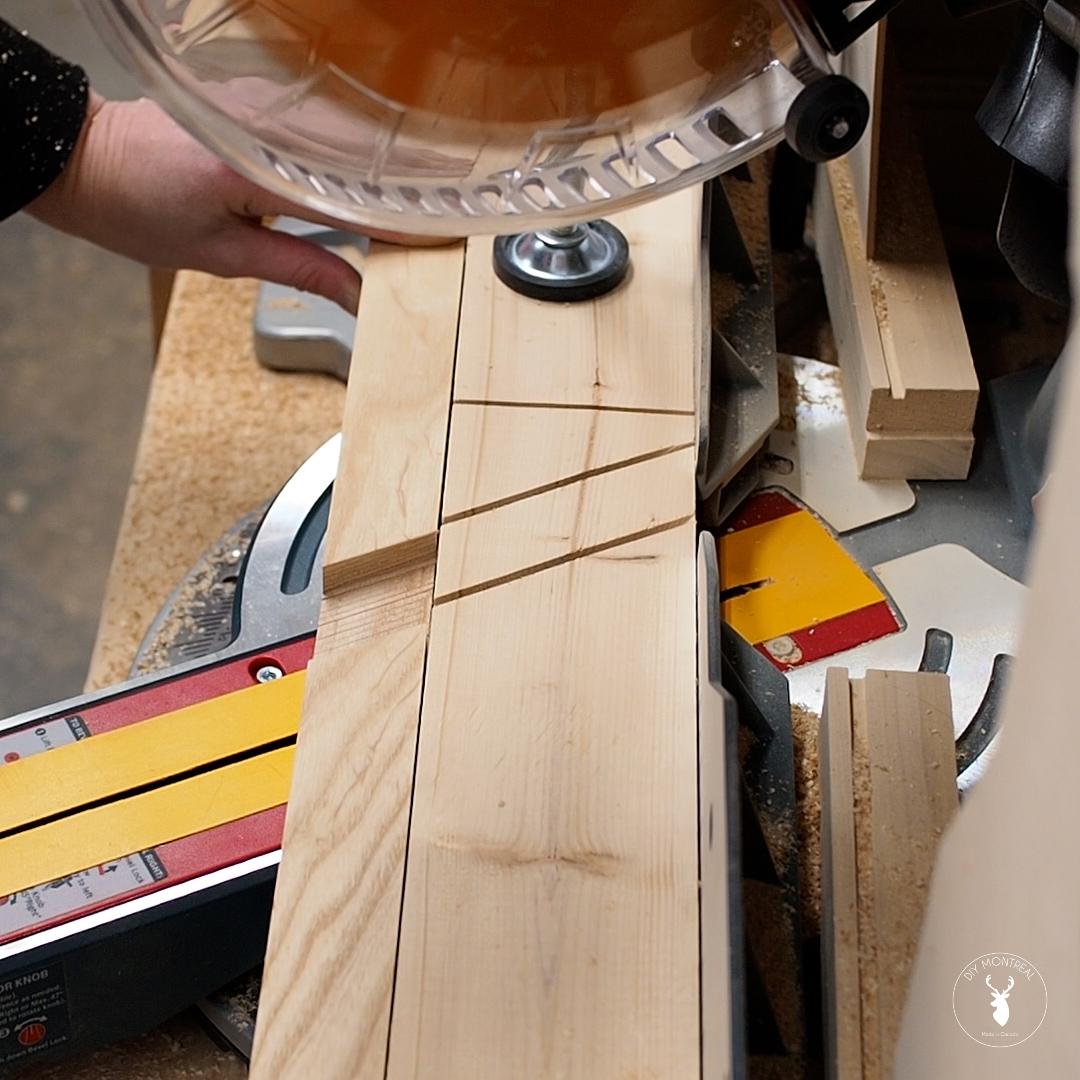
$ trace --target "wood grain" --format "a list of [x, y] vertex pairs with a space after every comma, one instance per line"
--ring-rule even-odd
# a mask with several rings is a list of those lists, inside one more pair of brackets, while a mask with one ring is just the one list
[[822, 790], [822, 955], [826, 1075], [841, 1080], [874, 1080], [891, 1077], [900, 1018], [922, 922], [935, 853], [941, 837], [958, 804], [949, 677], [937, 673], [868, 671], [863, 680], [850, 680], [845, 669], [828, 670], [825, 703], [819, 737]]
[[699, 1074], [694, 559], [695, 525], [691, 523], [437, 607], [433, 614], [388, 1069], [390, 1079], [440, 1076], [440, 1080], [561, 1076], [600, 1080], [630, 1076], [692, 1077]]
[[559, 486], [695, 444], [696, 428], [693, 416], [604, 411], [588, 409], [503, 408], [458, 403], [453, 409], [449, 453], [457, 465], [446, 477], [443, 506], [444, 523]]
[[690, 351], [700, 351], [703, 314], [700, 257], [701, 191], [694, 188], [610, 217], [629, 238], [632, 264], [628, 279], [617, 290], [594, 302], [564, 305], [525, 299], [498, 282], [491, 270], [491, 239], [470, 240], [466, 265], [455, 401], [508, 402], [529, 406], [594, 407], [692, 414], [695, 408], [697, 365], [690, 368], [680, 359]]
[[874, 912], [878, 967], [876, 981], [878, 1039], [884, 1076], [890, 1075], [904, 1002], [922, 922], [934, 860], [939, 842], [958, 805], [952, 715], [948, 676], [936, 673], [868, 671], [864, 679], [873, 854]]
[[424, 622], [396, 629], [316, 656], [309, 666], [307, 692], [286, 821], [283, 860], [276, 891], [251, 1071], [252, 1077], [382, 1077], [384, 1068], [410, 796], [427, 628]]
[[[955, 479], [967, 476], [973, 444], [971, 433], [978, 396], [978, 383], [941, 237], [911, 258], [887, 262], [868, 260], [855, 206], [850, 169], [843, 160], [821, 168], [814, 201], [815, 237], [840, 364], [842, 386], [861, 478]], [[936, 223], [932, 217], [921, 227], [936, 234]], [[913, 183], [927, 183], [912, 164]], [[890, 200], [905, 198], [904, 192], [890, 190]], [[891, 212], [883, 205], [878, 216]]]
[[[489, 241], [469, 240], [446, 485], [449, 496], [441, 531], [402, 912], [387, 1077], [494, 1080], [510, 1077], [624, 1078], [630, 1076], [699, 1077], [701, 1073], [698, 866], [695, 561], [693, 412], [700, 355], [700, 191], [626, 215], [639, 243], [634, 280], [599, 302], [545, 306], [515, 295], [491, 277]], [[712, 1046], [730, 1042], [729, 1016], [710, 1017]]]
[[431, 603], [463, 255], [462, 247], [408, 251], [374, 245], [367, 260], [346, 409], [341, 466], [330, 511], [324, 583], [327, 592], [306, 691], [265, 968], [251, 1075], [256, 1078], [303, 1076], [380, 1080], [384, 1076], [418, 727]]
[[821, 784], [822, 957], [826, 1071], [831, 1080], [859, 1080], [862, 1076], [861, 1014], [854, 802], [851, 697], [847, 670], [835, 668], [827, 671], [825, 699], [819, 732], [819, 763]]
[[364, 269], [364, 300], [357, 315], [357, 340], [346, 398], [342, 453], [336, 489], [349, 491], [348, 499], [338, 499], [329, 525], [324, 563], [324, 586], [329, 593], [368, 575], [391, 572], [418, 562], [434, 562], [465, 245], [423, 250], [373, 244]]

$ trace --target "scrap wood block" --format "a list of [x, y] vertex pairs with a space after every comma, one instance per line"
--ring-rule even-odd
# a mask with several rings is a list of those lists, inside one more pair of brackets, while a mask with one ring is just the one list
[[980, 391], [944, 244], [914, 132], [900, 96], [899, 75], [883, 28], [856, 43], [844, 57], [845, 71], [860, 82], [872, 101], [872, 126], [850, 157], [819, 168], [814, 204], [815, 237], [839, 358], [843, 388], [860, 474], [865, 479], [964, 479], [973, 449], [972, 426]]
[[948, 676], [935, 673], [867, 671], [864, 680], [850, 680], [845, 669], [829, 669], [819, 740], [822, 786], [822, 945], [827, 1074], [837, 1080], [873, 1080], [892, 1076], [892, 1063], [938, 843], [958, 804]]

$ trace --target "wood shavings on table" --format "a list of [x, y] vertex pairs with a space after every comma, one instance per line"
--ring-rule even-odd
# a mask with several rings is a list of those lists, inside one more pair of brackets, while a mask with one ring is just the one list
[[800, 909], [802, 933], [805, 940], [821, 933], [821, 807], [817, 742], [820, 720], [818, 715], [798, 706], [792, 706], [792, 725], [794, 749], [796, 804], [796, 822], [800, 860]]
[[191, 1014], [185, 1014], [146, 1034], [125, 1042], [104, 1047], [76, 1058], [30, 1068], [17, 1074], [18, 1080], [245, 1080], [247, 1068], [240, 1058], [214, 1043]]

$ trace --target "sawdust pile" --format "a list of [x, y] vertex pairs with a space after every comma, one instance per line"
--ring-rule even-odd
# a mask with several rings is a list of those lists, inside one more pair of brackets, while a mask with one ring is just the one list
[[189, 1013], [169, 1021], [146, 1035], [92, 1052], [81, 1057], [46, 1066], [32, 1067], [18, 1074], [20, 1080], [245, 1080], [248, 1068], [236, 1055], [217, 1046]]
[[819, 723], [818, 715], [798, 706], [792, 706], [792, 727], [794, 750], [796, 804], [796, 820], [800, 858], [800, 914], [804, 938], [810, 938], [820, 934], [821, 924], [821, 800], [817, 743]]

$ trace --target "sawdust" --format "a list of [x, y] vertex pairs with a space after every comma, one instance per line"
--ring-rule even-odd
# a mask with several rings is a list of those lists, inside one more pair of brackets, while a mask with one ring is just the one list
[[881, 268], [875, 261], [869, 259], [867, 264], [870, 289], [876, 320], [880, 330], [889, 324], [888, 305], [886, 287]]
[[195, 273], [180, 273], [177, 278], [157, 364], [88, 681], [92, 688], [125, 679], [142, 637], [164, 601], [203, 551], [246, 513], [271, 498], [299, 465], [340, 427], [345, 387], [328, 375], [270, 372], [258, 365], [254, 356], [251, 327], [257, 286], [252, 280], [226, 281]]
[[824, 1076], [822, 1061], [798, 1054], [782, 1057], [755, 1055], [749, 1059], [747, 1074], [750, 1080], [817, 1080]]
[[19, 1080], [243, 1080], [248, 1070], [237, 1056], [218, 1047], [192, 1016], [185, 1015], [169, 1021], [148, 1034], [51, 1065], [33, 1066], [16, 1074]]
[[798, 958], [800, 944], [797, 937], [795, 914], [787, 904], [783, 887], [754, 880], [743, 880], [743, 910], [747, 941], [755, 960], [785, 1046], [794, 1051], [801, 1050], [804, 1043], [802, 996], [798, 981], [799, 970]]
[[710, 294], [712, 322], [714, 327], [718, 327], [720, 323], [731, 310], [745, 295], [745, 288], [731, 276], [715, 271], [710, 272]]
[[750, 182], [742, 181], [732, 176], [724, 182], [724, 189], [737, 221], [751, 261], [759, 267], [769, 263], [772, 257], [768, 213], [768, 192], [774, 154], [770, 152], [752, 159], [747, 165], [751, 178]]
[[257, 974], [253, 974], [246, 977], [241, 988], [231, 995], [229, 1001], [228, 1019], [236, 1028], [254, 1028], [261, 986], [261, 977]]
[[820, 721], [818, 715], [797, 705], [792, 707], [792, 728], [794, 751], [796, 806], [796, 822], [800, 860], [800, 914], [803, 934], [806, 939], [820, 935], [821, 925], [821, 800], [817, 741]]
[[779, 409], [779, 418], [777, 429], [790, 432], [796, 429], [797, 408], [800, 398], [800, 389], [794, 374], [793, 357], [781, 353], [778, 357], [777, 366]]
[[143, 644], [135, 669], [138, 674], [158, 670], [175, 662], [178, 654], [188, 657], [201, 654], [208, 648], [206, 614], [211, 610], [219, 611], [230, 609], [234, 601], [241, 564], [250, 546], [254, 533], [266, 510], [265, 506], [259, 508], [239, 523], [202, 555], [198, 563], [186, 577], [169, 600], [169, 615], [155, 630], [152, 641]]
[[863, 1065], [866, 1075], [878, 1076], [881, 1069], [881, 1050], [876, 1019], [878, 1015], [877, 933], [875, 924], [871, 792], [867, 722], [863, 683], [852, 681], [852, 768], [855, 818], [856, 868], [860, 993], [863, 1022]]
[[795, 827], [790, 820], [773, 817], [767, 811], [760, 817], [760, 823], [766, 843], [776, 862], [782, 864], [790, 857], [797, 833]]

